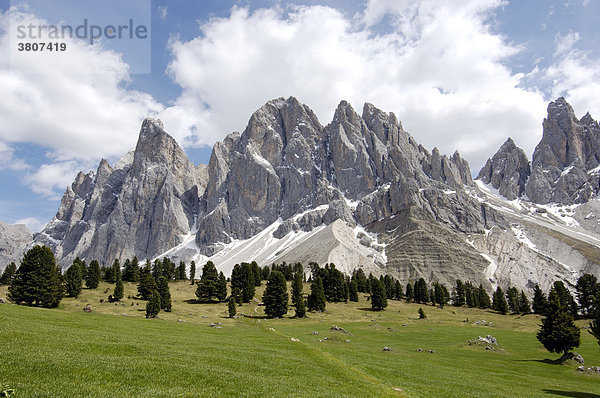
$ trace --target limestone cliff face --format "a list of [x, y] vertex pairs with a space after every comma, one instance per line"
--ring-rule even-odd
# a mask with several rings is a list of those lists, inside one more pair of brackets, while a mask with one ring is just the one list
[[150, 258], [178, 244], [181, 235], [189, 232], [195, 221], [198, 213], [198, 197], [203, 193], [206, 179], [205, 171], [193, 165], [179, 146], [164, 130], [161, 122], [147, 118], [143, 123], [135, 151], [127, 155], [112, 168], [105, 159], [101, 161], [96, 172], [79, 173], [72, 185], [65, 192], [56, 216], [36, 238], [35, 243], [49, 244], [53, 249], [58, 259], [67, 264], [76, 257], [96, 259], [106, 264], [117, 258], [133, 257]]
[[525, 186], [530, 173], [529, 163], [527, 157], [522, 149], [516, 146], [512, 139], [508, 138], [495, 155], [487, 161], [485, 165], [481, 170], [477, 178], [498, 190], [500, 194], [508, 199], [512, 200], [522, 196], [525, 192]]
[[[340, 219], [352, 224], [367, 224], [411, 206], [418, 206], [430, 212], [441, 221], [462, 230], [475, 231], [485, 228], [485, 210], [463, 192], [463, 187], [472, 183], [468, 165], [457, 152], [451, 157], [441, 156], [436, 148], [431, 155], [406, 132], [393, 114], [384, 112], [366, 103], [360, 116], [345, 100], [340, 103], [330, 124], [323, 127], [309, 107], [290, 97], [270, 101], [253, 114], [243, 133], [233, 133], [214, 147], [209, 166], [209, 182], [201, 202], [205, 214], [200, 221], [196, 242], [204, 254], [212, 255], [233, 239], [247, 239], [279, 219], [285, 220], [275, 235], [281, 237], [293, 230], [308, 229]], [[325, 204], [328, 210], [297, 218], [292, 217]]]
[[21, 255], [25, 247], [32, 239], [32, 234], [24, 224], [7, 224], [0, 220], [0, 270], [4, 269], [6, 265], [13, 261], [18, 265], [21, 258]]

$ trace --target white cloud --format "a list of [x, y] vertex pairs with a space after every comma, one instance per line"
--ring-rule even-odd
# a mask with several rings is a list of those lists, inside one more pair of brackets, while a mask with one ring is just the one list
[[[187, 119], [188, 128], [193, 125], [199, 143], [213, 143], [229, 132], [243, 129], [251, 113], [271, 98], [294, 95], [315, 110], [322, 123], [328, 123], [339, 101], [346, 98], [360, 113], [363, 102], [371, 102], [383, 110], [396, 112], [405, 128], [427, 147], [437, 146], [447, 154], [459, 149], [476, 172], [510, 134], [530, 154], [541, 136], [541, 124], [546, 106], [542, 93], [521, 88], [523, 76], [513, 74], [504, 64], [520, 50], [492, 31], [488, 21], [504, 2], [495, 0], [465, 2], [434, 0], [418, 2], [373, 0], [368, 2], [365, 13], [350, 20], [332, 8], [318, 6], [291, 8], [288, 14], [279, 9], [265, 9], [251, 12], [243, 8], [234, 8], [228, 18], [213, 19], [202, 26], [199, 36], [187, 42], [175, 39], [170, 43], [174, 59], [168, 71], [184, 91], [175, 103], [196, 119]], [[375, 28], [384, 16], [391, 16], [395, 29], [389, 34], [377, 34]]]
[[39, 232], [45, 227], [46, 223], [46, 222], [41, 221], [36, 218], [32, 217], [28, 217], [26, 218], [20, 219], [15, 222], [15, 224], [22, 224], [26, 225], [30, 232]]
[[158, 6], [157, 8], [160, 18], [164, 20], [165, 19], [166, 19], [168, 12], [168, 7], [166, 6]]
[[24, 170], [30, 167], [23, 159], [15, 158], [14, 155], [14, 149], [12, 148], [4, 142], [0, 141], [0, 170], [8, 169], [9, 170]]
[[84, 42], [66, 39], [67, 51], [61, 52], [15, 53], [9, 27], [15, 28], [16, 24], [45, 23], [33, 15], [14, 8], [0, 14], [0, 52], [12, 57], [0, 57], [0, 118], [3, 122], [0, 131], [0, 141], [9, 147], [15, 143], [33, 143], [50, 149], [49, 163], [26, 178], [33, 191], [51, 197], [61, 194], [73, 178], [77, 170], [98, 162], [102, 158], [117, 158], [135, 145], [142, 118], [160, 112], [165, 108], [148, 94], [126, 88], [129, 80], [128, 67], [119, 54], [104, 49], [99, 45], [90, 46]]
[[587, 110], [597, 121], [600, 117], [600, 97], [598, 94], [600, 91], [600, 59], [591, 54], [571, 47], [565, 51], [557, 51], [562, 44], [557, 41], [557, 49], [555, 59], [551, 66], [544, 70], [543, 76], [552, 86], [552, 97], [564, 96], [573, 107], [580, 118]]
[[555, 38], [556, 49], [555, 50], [555, 56], [559, 56], [569, 52], [580, 39], [580, 36], [578, 32], [569, 31], [569, 33], [565, 35], [557, 34]]

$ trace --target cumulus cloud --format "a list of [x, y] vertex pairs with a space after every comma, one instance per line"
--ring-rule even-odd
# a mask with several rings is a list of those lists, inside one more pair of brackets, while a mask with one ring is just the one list
[[[293, 94], [313, 109], [324, 124], [328, 123], [339, 101], [346, 98], [360, 113], [363, 102], [371, 102], [385, 110], [396, 112], [405, 128], [427, 147], [438, 146], [443, 152], [450, 153], [458, 148], [476, 171], [510, 135], [530, 153], [541, 135], [541, 124], [546, 105], [542, 93], [521, 87], [522, 75], [512, 73], [505, 63], [521, 49], [510, 44], [489, 25], [494, 12], [506, 2], [496, 0], [446, 1], [439, 0], [413, 1], [370, 0], [363, 13], [350, 19], [335, 9], [319, 6], [259, 10], [252, 12], [244, 8], [233, 8], [230, 17], [213, 19], [202, 25], [198, 37], [188, 41], [174, 39], [169, 43], [174, 57], [168, 72], [184, 91], [175, 104], [195, 118], [187, 118], [187, 128], [193, 128], [197, 143], [213, 143], [229, 132], [243, 129], [251, 113], [269, 99]], [[383, 21], [391, 21], [392, 29], [383, 35], [377, 27]]]
[[15, 158], [14, 153], [14, 149], [4, 142], [0, 141], [0, 170], [8, 169], [9, 170], [25, 170], [29, 168], [29, 166], [23, 159]]
[[600, 98], [598, 94], [600, 91], [600, 59], [592, 54], [573, 47], [576, 41], [565, 49], [563, 42], [565, 40], [557, 40], [554, 63], [543, 71], [543, 78], [550, 82], [552, 95], [554, 97], [564, 96], [578, 114], [579, 118], [584, 113], [588, 111], [597, 121], [600, 117]]
[[[146, 93], [126, 88], [129, 80], [128, 67], [119, 54], [103, 49], [101, 45], [90, 45], [84, 42], [65, 38], [68, 50], [60, 53], [34, 52], [17, 54], [11, 44], [12, 30], [19, 24], [46, 24], [44, 21], [25, 11], [13, 8], [0, 15], [0, 52], [11, 57], [0, 57], [0, 92], [2, 96], [0, 103], [0, 120], [4, 121], [0, 130], [0, 141], [10, 148], [11, 144], [32, 142], [50, 149], [49, 162], [26, 179], [33, 191], [51, 197], [61, 193], [80, 168], [89, 166], [91, 159], [96, 163], [103, 157], [109, 158], [119, 156], [135, 145], [141, 121], [145, 116], [159, 113], [165, 108]], [[1, 157], [10, 156], [9, 151], [0, 149]]]

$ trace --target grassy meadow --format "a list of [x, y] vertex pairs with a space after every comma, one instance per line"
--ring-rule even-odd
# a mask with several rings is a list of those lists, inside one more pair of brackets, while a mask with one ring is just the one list
[[[136, 285], [125, 283], [125, 299], [120, 303], [99, 302], [111, 294], [114, 285], [102, 284], [95, 290], [84, 289], [79, 299], [65, 298], [56, 310], [0, 304], [0, 382], [16, 390], [15, 397], [215, 397], [219, 396], [276, 397], [541, 397], [558, 396], [591, 398], [600, 396], [600, 375], [577, 372], [577, 364], [560, 365], [553, 361], [559, 355], [547, 353], [535, 337], [540, 319], [537, 315], [503, 316], [489, 311], [448, 306], [442, 309], [422, 305], [429, 319], [419, 321], [417, 312], [420, 305], [390, 300], [384, 312], [372, 312], [364, 294], [358, 303], [328, 303], [326, 313], [310, 314], [308, 319], [292, 319], [293, 309], [282, 319], [265, 319], [258, 301], [238, 307], [237, 319], [227, 319], [227, 304], [195, 304], [195, 287], [183, 281], [170, 284], [174, 311], [160, 314], [160, 319], [145, 319], [145, 302], [132, 298], [136, 293]], [[600, 365], [600, 345], [583, 329], [579, 353], [585, 358], [587, 366]], [[469, 346], [466, 341], [490, 334], [497, 338], [499, 346], [492, 351], [478, 345]], [[350, 334], [330, 331], [332, 324], [342, 327]], [[6, 298], [7, 286], [1, 286], [0, 297]], [[93, 312], [84, 313], [85, 304], [92, 304]], [[262, 294], [264, 284], [256, 290], [258, 300]], [[219, 328], [209, 327], [210, 323], [220, 323]], [[589, 322], [577, 321], [582, 328]]]

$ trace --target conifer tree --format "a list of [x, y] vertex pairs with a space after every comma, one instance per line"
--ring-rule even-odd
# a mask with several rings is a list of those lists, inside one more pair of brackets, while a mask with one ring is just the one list
[[395, 281], [394, 290], [394, 298], [397, 300], [401, 300], [403, 297], [402, 285], [401, 284], [398, 280]]
[[522, 290], [521, 289], [520, 302], [520, 312], [523, 314], [530, 314], [531, 312], [531, 306], [529, 301], [524, 291]]
[[579, 347], [580, 335], [580, 330], [575, 324], [571, 315], [561, 300], [556, 290], [551, 290], [548, 301], [548, 309], [545, 317], [542, 321], [537, 337], [548, 351], [556, 353], [563, 353], [562, 358], [564, 358], [568, 352], [574, 348]]
[[167, 312], [171, 312], [172, 307], [172, 303], [170, 291], [167, 278], [164, 276], [160, 276], [157, 285], [157, 289], [160, 296], [160, 306], [161, 310], [163, 310]]
[[417, 282], [415, 282], [414, 292], [414, 296], [415, 302], [420, 303], [426, 304], [429, 300], [429, 295], [426, 282], [425, 282], [424, 278], [420, 278]]
[[216, 297], [218, 301], [225, 301], [227, 296], [227, 282], [226, 278], [223, 273], [224, 272], [220, 272], [217, 284]]
[[149, 300], [152, 294], [157, 288], [156, 281], [152, 274], [151, 267], [148, 261], [145, 266], [142, 270], [140, 274], [140, 281], [137, 288], [139, 296], [144, 300]]
[[508, 306], [510, 311], [515, 314], [517, 314], [521, 312], [520, 305], [520, 295], [516, 287], [509, 287], [507, 291], [508, 302]]
[[119, 301], [123, 298], [124, 294], [124, 288], [122, 278], [122, 274], [120, 269], [116, 269], [115, 272], [116, 275], [115, 286], [112, 297], [113, 301]]
[[186, 272], [186, 267], [185, 262], [182, 261], [181, 260], [178, 268], [179, 278], [181, 280], [185, 280], [187, 279]]
[[[155, 289], [151, 294], [147, 303], [146, 304], [146, 318], [154, 318], [158, 315], [160, 311], [161, 303], [160, 294]], [[152, 277], [152, 275], [150, 272], [150, 276]]]
[[195, 261], [192, 260], [190, 264], [190, 277], [191, 285], [194, 285], [195, 281], [196, 270], [196, 266]]
[[16, 272], [17, 268], [15, 262], [10, 262], [12, 263], [8, 264], [3, 273], [1, 278], [0, 279], [0, 285], [9, 285], [11, 281], [11, 279], [14, 275]]
[[128, 282], [137, 283], [139, 280], [139, 260], [135, 256], [133, 260], [126, 259], [124, 263], [122, 276], [122, 280]]
[[546, 296], [537, 284], [534, 289], [534, 295], [532, 305], [533, 313], [543, 315], [546, 313], [548, 303]]
[[262, 299], [265, 306], [265, 314], [269, 317], [280, 317], [286, 314], [288, 309], [288, 297], [286, 280], [283, 274], [278, 271], [272, 271], [269, 277]]
[[504, 315], [506, 315], [508, 311], [508, 306], [505, 295], [504, 293], [500, 287], [498, 287], [494, 293], [493, 295], [493, 299], [492, 308], [497, 311]]
[[62, 276], [59, 268], [56, 264], [56, 260], [52, 251], [49, 247], [36, 245], [25, 253], [19, 267], [11, 280], [8, 290], [8, 298], [14, 303], [52, 308], [58, 306], [64, 294]]
[[593, 335], [597, 340], [600, 346], [600, 292], [596, 293], [595, 301], [596, 305], [594, 310], [593, 319], [589, 326], [589, 333]]
[[483, 286], [484, 285], [480, 284], [478, 290], [478, 294], [479, 308], [484, 309], [490, 308], [491, 306], [491, 300], [487, 292]]
[[365, 293], [367, 293], [367, 278], [364, 272], [360, 267], [359, 269], [354, 271], [352, 277], [352, 278], [356, 283], [358, 292]]
[[457, 279], [456, 282], [455, 292], [455, 296], [453, 302], [454, 306], [464, 306], [466, 303], [466, 295], [464, 283], [459, 279]]
[[568, 289], [564, 285], [563, 281], [555, 281], [551, 289], [552, 290], [556, 291], [558, 298], [565, 307], [565, 308], [573, 318], [576, 318], [578, 314], [578, 307], [576, 302], [574, 298]]
[[82, 288], [82, 279], [81, 268], [78, 263], [74, 262], [67, 270], [64, 277], [65, 281], [65, 290], [67, 295], [71, 297], [78, 297], [81, 292]]
[[292, 285], [292, 303], [295, 308], [295, 318], [302, 318], [306, 316], [306, 312], [304, 300], [303, 295], [303, 288], [302, 279], [303, 277], [302, 272], [296, 272], [294, 278]]
[[320, 276], [316, 276], [313, 280], [311, 284], [311, 292], [308, 297], [308, 301], [307, 302], [309, 311], [324, 311], [326, 306], [326, 302], [323, 284], [322, 280]]
[[107, 277], [109, 280], [106, 281], [109, 283], [116, 283], [117, 278], [117, 274], [121, 274], [121, 269], [119, 260], [115, 259], [112, 265], [111, 270]]
[[237, 311], [237, 305], [235, 299], [232, 294], [232, 296], [229, 297], [228, 304], [228, 314], [230, 318], [232, 318], [236, 315]]
[[196, 295], [201, 302], [208, 302], [213, 300], [213, 298], [217, 298], [217, 293], [219, 290], [219, 276], [215, 267], [211, 260], [204, 265], [202, 275], [199, 282], [197, 284]]
[[98, 286], [101, 279], [101, 273], [99, 264], [97, 260], [92, 260], [87, 270], [85, 278], [85, 284], [88, 289], [96, 289]]
[[102, 272], [102, 280], [108, 283], [114, 283], [115, 281], [114, 267], [110, 266], [110, 267], [103, 266], [101, 270]]
[[442, 287], [439, 283], [435, 283], [434, 286], [434, 290], [435, 302], [442, 308], [444, 307], [445, 301], [445, 297], [444, 292]]
[[371, 306], [372, 310], [379, 311], [384, 310], [387, 305], [387, 298], [384, 285], [378, 280], [374, 278], [371, 282]]
[[576, 293], [582, 315], [587, 318], [594, 316], [595, 298], [600, 289], [597, 279], [594, 275], [588, 274], [583, 274], [578, 280], [576, 286]]
[[412, 283], [408, 282], [406, 288], [406, 300], [409, 302], [414, 300], [414, 295]]
[[253, 274], [253, 278], [255, 287], [261, 286], [261, 278], [262, 280], [261, 274], [261, 270], [256, 261], [251, 262], [251, 267]]
[[349, 284], [349, 300], [353, 302], [358, 302], [359, 299], [358, 294], [358, 288], [356, 280], [351, 280]]
[[426, 319], [427, 317], [423, 309], [420, 307], [418, 311], [419, 317], [419, 319]]

